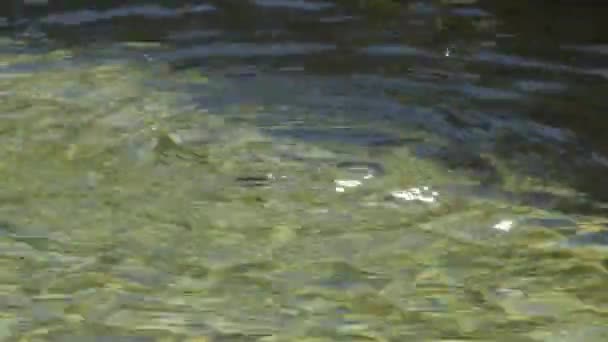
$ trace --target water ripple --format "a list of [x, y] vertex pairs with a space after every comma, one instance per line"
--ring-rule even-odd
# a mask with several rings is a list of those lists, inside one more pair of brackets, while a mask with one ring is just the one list
[[319, 11], [334, 7], [334, 4], [329, 2], [312, 1], [300, 0], [256, 0], [252, 1], [258, 6], [263, 7], [276, 7], [293, 9], [309, 11]]
[[297, 43], [291, 42], [289, 43], [261, 44], [243, 43], [233, 43], [231, 44], [217, 43], [206, 45], [202, 45], [179, 49], [174, 52], [161, 55], [160, 58], [171, 61], [178, 61], [186, 59], [209, 57], [239, 57], [274, 56], [278, 57], [282, 56], [301, 55], [324, 52], [335, 49], [335, 46], [330, 44], [308, 43]]
[[54, 24], [68, 26], [72, 26], [125, 17], [140, 16], [157, 19], [177, 17], [188, 14], [214, 11], [216, 9], [213, 5], [201, 4], [195, 6], [180, 8], [170, 8], [153, 5], [128, 6], [110, 9], [105, 11], [83, 10], [52, 14], [42, 19], [42, 22], [49, 24]]
[[439, 55], [411, 46], [403, 45], [370, 45], [370, 46], [360, 49], [360, 53], [375, 56], [422, 56], [426, 57], [435, 58]]

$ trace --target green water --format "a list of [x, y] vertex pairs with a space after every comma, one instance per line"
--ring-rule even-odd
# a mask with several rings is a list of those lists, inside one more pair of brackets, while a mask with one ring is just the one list
[[[303, 124], [309, 130], [346, 126], [439, 145], [451, 145], [447, 137], [384, 122], [349, 120], [347, 114], [321, 117], [286, 94], [285, 79], [273, 74], [259, 81], [271, 96], [285, 96], [284, 107], [270, 101], [234, 101], [234, 105], [205, 107], [198, 98], [217, 99], [230, 92], [236, 82], [213, 72], [171, 69], [165, 62], [148, 62], [132, 57], [171, 50], [163, 44], [109, 44], [98, 47], [52, 48], [37, 53], [24, 42], [3, 40], [0, 63], [0, 341], [580, 341], [604, 341], [608, 336], [608, 267], [605, 247], [583, 244], [579, 248], [563, 245], [574, 233], [600, 231], [607, 220], [597, 213], [603, 205], [587, 198], [572, 183], [520, 172], [502, 155], [484, 155], [501, 181], [498, 190], [478, 192], [479, 177], [418, 155], [409, 144], [379, 144], [372, 147], [332, 140], [304, 139], [275, 133]], [[419, 104], [438, 100], [431, 95], [407, 95], [401, 101]], [[302, 89], [316, 89], [323, 76], [301, 77]], [[550, 206], [526, 199], [528, 193], [542, 193], [550, 197]], [[283, 119], [260, 125], [259, 119], [278, 112]]]

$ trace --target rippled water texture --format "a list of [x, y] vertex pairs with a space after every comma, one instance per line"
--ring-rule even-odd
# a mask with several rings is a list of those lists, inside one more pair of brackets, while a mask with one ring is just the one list
[[[515, 8], [491, 3], [481, 6], [472, 1], [363, 2], [286, 0], [199, 2], [176, 8], [149, 1], [123, 7], [66, 8], [48, 13], [38, 7], [17, 29], [4, 29], [0, 50], [0, 341], [608, 341], [608, 235], [606, 214], [608, 154], [605, 131], [607, 81], [606, 42], [584, 23], [564, 33], [562, 29], [573, 21], [562, 7]], [[592, 23], [603, 9], [576, 9]]]

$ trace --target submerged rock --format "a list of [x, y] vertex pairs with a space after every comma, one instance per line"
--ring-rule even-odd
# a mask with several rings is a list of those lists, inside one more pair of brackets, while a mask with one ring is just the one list
[[363, 182], [385, 174], [384, 168], [382, 164], [376, 162], [358, 161], [344, 161], [336, 163], [340, 179], [334, 179], [334, 184], [335, 182], [337, 192], [344, 192], [346, 188], [354, 188], [363, 185]]
[[427, 203], [435, 203], [438, 199], [439, 193], [436, 191], [434, 191], [427, 186], [419, 187], [415, 187], [403, 190], [392, 191], [390, 194], [389, 199], [401, 200], [406, 201], [417, 201]]

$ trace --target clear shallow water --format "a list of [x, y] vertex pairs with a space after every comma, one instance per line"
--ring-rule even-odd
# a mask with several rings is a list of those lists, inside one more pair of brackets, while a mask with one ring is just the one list
[[[527, 42], [526, 35], [502, 31], [501, 19], [478, 7], [456, 8], [425, 3], [401, 7], [400, 19], [379, 24], [355, 9], [319, 2], [259, 1], [250, 6], [200, 4], [205, 11], [148, 6], [87, 12], [88, 24], [63, 23], [56, 14], [20, 32], [18, 40], [5, 38], [0, 45], [0, 179], [4, 180], [0, 194], [0, 339], [31, 341], [407, 341], [412, 340], [605, 341], [607, 266], [603, 171], [606, 166], [600, 112], [607, 105], [600, 95], [605, 86], [600, 45], [564, 42], [564, 51], [578, 58], [572, 62], [558, 54], [524, 54], [512, 47]], [[449, 30], [436, 25], [438, 14], [444, 22], [457, 22]], [[140, 31], [126, 17], [150, 24]]]

